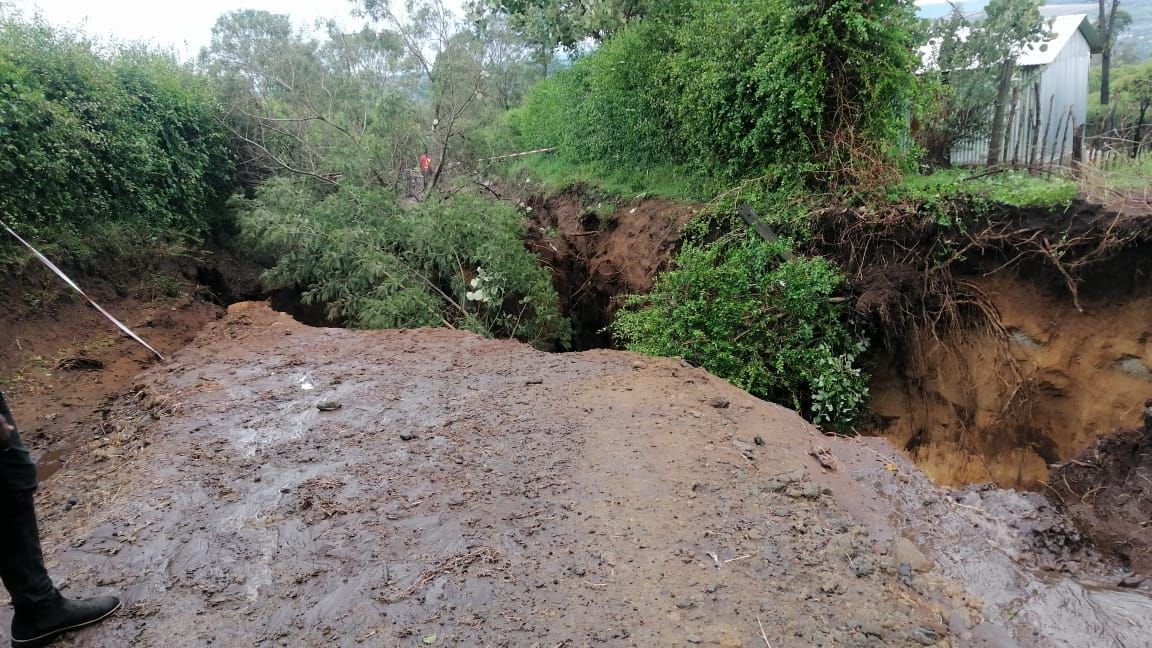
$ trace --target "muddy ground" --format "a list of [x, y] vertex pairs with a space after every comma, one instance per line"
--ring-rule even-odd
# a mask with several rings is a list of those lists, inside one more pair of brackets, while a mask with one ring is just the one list
[[1141, 428], [1119, 432], [1098, 440], [1074, 458], [1059, 465], [1052, 474], [1051, 489], [1065, 506], [1074, 521], [1092, 535], [1102, 547], [1131, 563], [1136, 571], [1152, 575], [1152, 440]]
[[[952, 492], [938, 489], [881, 441], [826, 440], [791, 411], [758, 400], [695, 368], [618, 352], [547, 355], [522, 346], [449, 331], [360, 332], [307, 328], [261, 304], [240, 304], [163, 365], [147, 370], [124, 396], [100, 410], [74, 438], [68, 466], [44, 484], [39, 498], [50, 565], [68, 594], [120, 591], [127, 602], [124, 614], [71, 640], [74, 646], [332, 645], [589, 646], [1134, 646], [1151, 632], [1152, 607], [1145, 593], [1113, 588], [1125, 575], [1072, 537], [1042, 498], [1001, 491]], [[31, 409], [17, 396], [17, 413]]]

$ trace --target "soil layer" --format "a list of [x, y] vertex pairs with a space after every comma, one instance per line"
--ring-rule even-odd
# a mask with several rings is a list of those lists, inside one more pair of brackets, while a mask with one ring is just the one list
[[1040, 488], [1048, 481], [1049, 465], [1074, 457], [1096, 439], [1139, 422], [1140, 406], [1152, 393], [1152, 296], [1130, 294], [1113, 299], [1085, 298], [1083, 312], [1076, 309], [1067, 293], [1045, 291], [1026, 279], [1006, 274], [970, 278], [989, 298], [1005, 331], [996, 335], [964, 332], [930, 343], [926, 361], [911, 364], [906, 358], [889, 356], [878, 366], [873, 383], [871, 406], [888, 422], [883, 433], [911, 456], [922, 469], [939, 482], [950, 485], [990, 482], [1006, 487]]
[[573, 347], [577, 350], [612, 347], [611, 336], [605, 329], [611, 322], [618, 305], [615, 298], [628, 294], [645, 294], [650, 290], [658, 273], [666, 268], [679, 245], [681, 228], [699, 212], [699, 207], [664, 199], [609, 200], [596, 198], [587, 187], [577, 185], [553, 197], [536, 196], [527, 201], [534, 217], [528, 240], [529, 248], [552, 270], [554, 285], [560, 297], [562, 310], [574, 325]]
[[1141, 430], [1130, 430], [1105, 437], [1095, 442], [1073, 459], [1060, 465], [1053, 471], [1051, 486], [1066, 506], [1070, 516], [1104, 548], [1130, 562], [1137, 573], [1152, 577], [1152, 493], [1152, 439]]

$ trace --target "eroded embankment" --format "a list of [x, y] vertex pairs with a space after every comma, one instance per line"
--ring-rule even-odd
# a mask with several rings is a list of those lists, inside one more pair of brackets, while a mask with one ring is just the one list
[[532, 227], [527, 241], [530, 248], [553, 273], [554, 286], [559, 294], [563, 311], [573, 324], [573, 348], [579, 350], [611, 347], [611, 336], [606, 330], [617, 307], [616, 298], [622, 295], [648, 293], [657, 274], [666, 268], [678, 248], [681, 228], [699, 212], [699, 207], [663, 199], [623, 200], [598, 197], [587, 187], [578, 185], [553, 196], [534, 195], [527, 203], [532, 210]]
[[977, 201], [954, 200], [930, 205], [888, 205], [881, 208], [832, 207], [819, 214], [815, 249], [836, 260], [847, 273], [858, 315], [871, 323], [881, 343], [872, 404], [878, 415], [875, 428], [892, 438], [937, 480], [952, 484], [992, 481], [1002, 486], [1035, 488], [1047, 481], [1048, 465], [1071, 457], [1099, 436], [1136, 422], [1136, 414], [1152, 385], [1152, 217], [1112, 212], [1078, 201], [1064, 209], [1016, 208]]
[[[1049, 478], [1049, 466], [1070, 459], [1101, 436], [1138, 424], [1143, 403], [1152, 393], [1152, 298], [1148, 290], [1099, 295], [1089, 283], [1082, 290], [1082, 311], [1076, 308], [1066, 290], [1040, 285], [1020, 275], [1005, 273], [964, 278], [986, 295], [1002, 329], [962, 330], [926, 342], [926, 356], [915, 360], [888, 353], [878, 365], [873, 384], [872, 408], [884, 419], [883, 432], [938, 482], [955, 485], [990, 481], [1006, 487], [1040, 488]], [[1117, 267], [1116, 282], [1123, 282]]]

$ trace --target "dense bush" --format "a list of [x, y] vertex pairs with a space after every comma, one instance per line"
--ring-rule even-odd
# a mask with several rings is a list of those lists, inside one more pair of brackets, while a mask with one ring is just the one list
[[786, 0], [693, 0], [684, 11], [630, 25], [596, 50], [533, 91], [514, 120], [527, 146], [555, 146], [573, 163], [596, 161], [622, 165], [689, 164], [702, 174], [731, 179], [761, 175], [767, 170], [808, 176], [825, 184], [833, 183], [842, 169], [858, 163], [898, 162], [908, 121], [917, 104], [913, 28], [913, 3], [909, 0], [824, 0], [802, 4]]
[[854, 366], [864, 344], [847, 329], [844, 308], [831, 299], [843, 280], [831, 263], [823, 258], [798, 258], [781, 264], [787, 243], [768, 243], [756, 237], [733, 235], [709, 245], [688, 244], [678, 256], [676, 268], [662, 275], [650, 295], [630, 297], [612, 327], [616, 337], [630, 350], [653, 355], [679, 356], [765, 399], [785, 403], [807, 413], [817, 424], [840, 430], [848, 429], [867, 396], [866, 377]]
[[56, 253], [76, 259], [96, 253], [95, 247], [112, 243], [107, 238], [126, 237], [141, 241], [156, 235], [203, 234], [211, 216], [230, 192], [230, 144], [218, 125], [219, 107], [203, 82], [168, 56], [137, 48], [125, 48], [106, 55], [79, 35], [13, 18], [0, 18], [0, 212], [5, 220], [34, 239], [54, 245]]
[[517, 338], [541, 346], [566, 345], [570, 336], [569, 324], [562, 318], [550, 277], [522, 243], [526, 231], [522, 214], [506, 204], [466, 196], [402, 207], [388, 190], [348, 188], [319, 192], [306, 181], [279, 177], [263, 184], [256, 197], [237, 206], [242, 235], [255, 249], [276, 259], [275, 265], [264, 277], [269, 287], [300, 290], [306, 303], [326, 304], [329, 316], [363, 328], [404, 328], [426, 326], [451, 326], [492, 336]]

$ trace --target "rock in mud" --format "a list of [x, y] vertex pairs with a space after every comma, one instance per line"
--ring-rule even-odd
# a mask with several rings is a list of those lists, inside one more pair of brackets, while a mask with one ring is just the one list
[[788, 488], [785, 493], [789, 497], [796, 499], [808, 499], [812, 500], [819, 499], [822, 493], [821, 487], [813, 482], [808, 482], [800, 485]]
[[898, 537], [894, 543], [892, 553], [894, 560], [897, 564], [908, 564], [914, 571], [921, 572], [926, 572], [931, 570], [934, 563], [929, 559], [909, 540], [903, 537]]
[[1124, 588], [1138, 588], [1142, 586], [1147, 579], [1147, 578], [1139, 574], [1133, 574], [1126, 577], [1119, 582], [1117, 586]]
[[317, 404], [317, 409], [322, 412], [329, 412], [341, 410], [342, 404], [338, 401], [330, 400], [328, 401], [324, 401]]
[[740, 440], [732, 440], [732, 445], [743, 452], [748, 453], [752, 452], [754, 450], [754, 446]]
[[708, 404], [712, 407], [716, 409], [725, 409], [729, 408], [730, 404], [729, 400], [722, 397], [717, 396], [710, 399]]
[[925, 646], [935, 646], [942, 638], [938, 632], [931, 628], [922, 626], [912, 630], [909, 635], [910, 639]]

